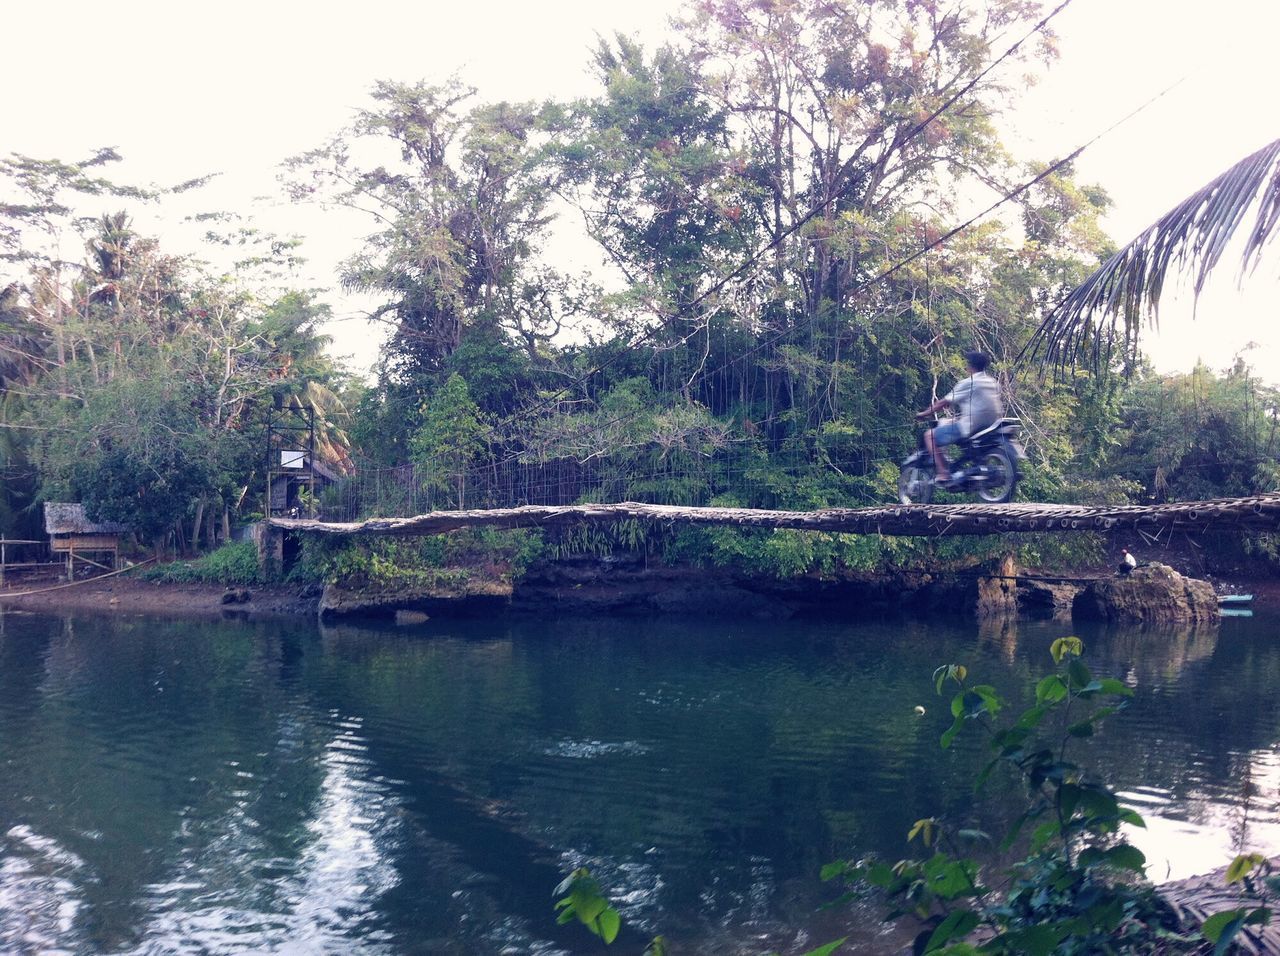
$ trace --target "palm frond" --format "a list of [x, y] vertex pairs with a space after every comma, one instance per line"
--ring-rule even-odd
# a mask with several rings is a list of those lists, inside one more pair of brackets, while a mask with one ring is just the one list
[[1240, 279], [1257, 265], [1263, 248], [1280, 229], [1280, 140], [1275, 140], [1239, 162], [1172, 209], [1104, 263], [1047, 316], [1023, 352], [1023, 357], [1062, 367], [1088, 357], [1096, 367], [1109, 359], [1117, 343], [1132, 351], [1145, 316], [1153, 327], [1157, 325], [1159, 301], [1171, 269], [1187, 269], [1194, 278], [1193, 289], [1197, 298], [1251, 208], [1257, 211], [1240, 260]]

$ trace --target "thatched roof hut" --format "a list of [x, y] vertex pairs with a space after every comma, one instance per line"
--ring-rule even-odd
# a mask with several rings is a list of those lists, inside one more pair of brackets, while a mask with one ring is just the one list
[[[44, 506], [45, 518], [45, 529], [50, 538], [50, 549], [54, 554], [65, 553], [67, 557], [67, 573], [69, 578], [74, 576], [77, 561], [104, 570], [115, 569], [119, 548], [119, 536], [128, 530], [125, 525], [115, 522], [92, 522], [87, 519], [83, 504], [46, 502]], [[110, 555], [110, 565], [84, 557], [84, 552]]]
[[44, 502], [44, 519], [45, 531], [52, 536], [71, 535], [107, 535], [114, 536], [127, 532], [127, 526], [117, 522], [93, 522], [88, 520], [82, 503], [70, 503]]

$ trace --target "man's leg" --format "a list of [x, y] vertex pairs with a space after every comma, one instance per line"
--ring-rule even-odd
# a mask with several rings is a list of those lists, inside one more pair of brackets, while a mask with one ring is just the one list
[[931, 429], [925, 433], [924, 439], [927, 450], [931, 453], [934, 459], [936, 475], [944, 480], [949, 480], [949, 466], [943, 453], [941, 445], [935, 444], [935, 429]]
[[947, 445], [955, 444], [962, 439], [962, 433], [959, 425], [954, 418], [943, 420], [938, 426], [925, 434], [926, 447], [933, 454], [937, 476], [945, 482], [950, 479], [949, 466], [943, 450]]

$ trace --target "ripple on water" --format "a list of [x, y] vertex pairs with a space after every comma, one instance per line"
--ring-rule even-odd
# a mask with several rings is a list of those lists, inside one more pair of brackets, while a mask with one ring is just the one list
[[651, 748], [638, 741], [622, 741], [612, 742], [596, 740], [575, 740], [567, 739], [558, 741], [544, 748], [541, 752], [546, 756], [561, 757], [576, 759], [593, 759], [606, 756], [617, 755], [635, 756], [648, 753]]
[[[820, 864], [838, 856], [899, 852], [910, 820], [945, 810], [949, 793], [969, 793], [971, 769], [937, 747], [946, 709], [934, 704], [929, 674], [938, 661], [975, 661], [1012, 701], [1043, 668], [1045, 630], [1019, 625], [1023, 644], [983, 650], [968, 627], [880, 628], [783, 622], [762, 627], [611, 622], [598, 628], [539, 622], [487, 644], [484, 621], [441, 641], [354, 630], [340, 643], [298, 633], [286, 674], [277, 628], [104, 624], [73, 629], [35, 619], [14, 624], [0, 643], [0, 819], [21, 825], [0, 830], [0, 951], [155, 953], [326, 952], [557, 953], [586, 943], [555, 928], [549, 896], [559, 873], [586, 864], [638, 932], [663, 932], [690, 952], [798, 951], [858, 929], [847, 912], [818, 917]], [[1127, 641], [1094, 669], [1118, 674], [1136, 658], [1138, 694], [1088, 748], [1149, 824], [1136, 838], [1154, 862], [1169, 844], [1198, 850], [1191, 864], [1217, 866], [1238, 840], [1265, 848], [1280, 829], [1273, 803], [1280, 792], [1280, 758], [1270, 752], [1280, 714], [1269, 680], [1280, 666], [1280, 646], [1261, 633], [1257, 641], [1220, 642], [1216, 654], [1160, 658], [1162, 644]], [[857, 952], [888, 952], [872, 913]]]
[[0, 951], [7, 952], [53, 954], [74, 953], [80, 946], [74, 925], [83, 905], [82, 887], [86, 881], [85, 864], [77, 855], [26, 825], [15, 825], [0, 838]]

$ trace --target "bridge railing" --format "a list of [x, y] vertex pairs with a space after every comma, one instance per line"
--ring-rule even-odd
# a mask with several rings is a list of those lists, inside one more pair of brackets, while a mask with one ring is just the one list
[[611, 504], [626, 501], [679, 506], [703, 506], [719, 503], [751, 508], [855, 506], [885, 501], [892, 488], [872, 476], [851, 474], [832, 464], [819, 464], [801, 457], [764, 459], [756, 449], [734, 447], [714, 456], [689, 460], [656, 458], [640, 467], [619, 467], [610, 461], [562, 459], [543, 461], [503, 460], [457, 470], [441, 462], [384, 467], [356, 466], [354, 472], [325, 488], [319, 495], [317, 516], [326, 521], [355, 521], [370, 517], [406, 517], [436, 511], [513, 508], [524, 505], [561, 506], [585, 503]]

